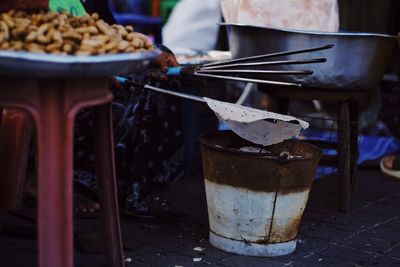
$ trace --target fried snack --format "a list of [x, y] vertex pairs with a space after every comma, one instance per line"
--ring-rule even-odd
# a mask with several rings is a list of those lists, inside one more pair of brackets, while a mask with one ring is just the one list
[[133, 26], [110, 25], [99, 18], [98, 14], [86, 15], [80, 17], [76, 17], [65, 13], [43, 12], [45, 11], [33, 12], [29, 12], [12, 10], [6, 13], [0, 13], [0, 50], [26, 51], [37, 53], [49, 53], [53, 54], [85, 56], [105, 54], [123, 53], [127, 53], [147, 51], [152, 49], [152, 45], [144, 34], [134, 32]]

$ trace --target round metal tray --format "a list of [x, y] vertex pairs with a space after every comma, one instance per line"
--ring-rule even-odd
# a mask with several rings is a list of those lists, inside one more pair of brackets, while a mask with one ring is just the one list
[[231, 55], [230, 51], [207, 50], [197, 50], [181, 48], [178, 48], [173, 51], [179, 64], [184, 65], [202, 64], [220, 61], [227, 60], [231, 59]]
[[120, 75], [143, 70], [153, 58], [161, 53], [156, 49], [148, 52], [127, 53], [91, 56], [82, 56], [58, 55], [34, 53], [15, 51], [0, 51], [0, 75], [47, 77], [73, 77], [92, 76], [90, 77], [103, 76]]

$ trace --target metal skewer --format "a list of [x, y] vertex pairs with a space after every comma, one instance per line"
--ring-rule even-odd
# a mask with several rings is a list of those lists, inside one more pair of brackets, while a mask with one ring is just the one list
[[[201, 66], [177, 67], [169, 69], [166, 75], [179, 75], [182, 73], [200, 77], [221, 79], [251, 83], [255, 83], [264, 84], [284, 86], [301, 87], [303, 84], [297, 83], [276, 81], [244, 77], [240, 77], [240, 74], [245, 74], [249, 75], [253, 74], [264, 75], [272, 74], [289, 75], [308, 75], [314, 72], [310, 70], [293, 70], [289, 71], [281, 70], [275, 70], [243, 69], [230, 69], [228, 68], [245, 67], [270, 66], [277, 65], [302, 64], [322, 63], [328, 60], [325, 58], [304, 59], [296, 60], [283, 60], [271, 61], [255, 62], [239, 63], [251, 60], [272, 57], [297, 54], [333, 48], [333, 45], [326, 45], [320, 47], [275, 53], [248, 57], [207, 64]], [[178, 96], [191, 100], [201, 102], [205, 102], [202, 98], [185, 94], [170, 91], [148, 85], [139, 85], [145, 88], [162, 93]], [[117, 79], [121, 82], [126, 82], [127, 80], [118, 76]], [[236, 75], [235, 77], [228, 74]], [[134, 81], [130, 81], [131, 83], [135, 83]]]
[[331, 45], [326, 45], [324, 46], [306, 49], [295, 50], [282, 52], [273, 53], [261, 55], [253, 56], [242, 58], [227, 60], [223, 61], [204, 64], [203, 67], [215, 66], [220, 65], [235, 63], [251, 60], [266, 58], [281, 56], [291, 55], [317, 51], [329, 49], [333, 47], [334, 45], [329, 44]]
[[[122, 77], [116, 76], [116, 80], [121, 83], [131, 83], [134, 85], [140, 86], [145, 89], [147, 89], [156, 92], [169, 95], [178, 97], [192, 101], [198, 102], [203, 104], [207, 104], [207, 101], [202, 97], [197, 96], [189, 94], [177, 92], [152, 86], [145, 84], [147, 85], [140, 84], [134, 81], [132, 81]], [[276, 123], [276, 119], [264, 119], [275, 123]], [[297, 124], [300, 123], [297, 121], [287, 121]], [[240, 104], [232, 104], [234, 105], [241, 106]]]
[[313, 71], [309, 70], [292, 71], [262, 70], [241, 69], [224, 70], [218, 69], [201, 69], [195, 72], [200, 73], [233, 73], [254, 74], [269, 74], [290, 75], [308, 75], [313, 74]]
[[[129, 80], [125, 78], [116, 76], [118, 77], [115, 77], [119, 82], [124, 83], [129, 82], [135, 85], [141, 86], [142, 88], [150, 90], [156, 92], [169, 95], [178, 97], [192, 101], [198, 102], [203, 104], [207, 104], [207, 101], [202, 97], [197, 96], [189, 94], [177, 92], [148, 85], [143, 85], [138, 83], [134, 81]], [[266, 119], [264, 119], [275, 123], [276, 123], [276, 120]], [[296, 124], [300, 123], [297, 121], [288, 121]], [[232, 104], [235, 105], [240, 106], [242, 105], [236, 104]]]
[[200, 73], [195, 73], [192, 75], [203, 77], [213, 78], [229, 80], [237, 81], [254, 83], [258, 83], [274, 85], [280, 85], [289, 86], [300, 87], [303, 85], [296, 83], [282, 82], [266, 80], [257, 79], [238, 77], [226, 76], [220, 75], [216, 75]]
[[198, 96], [182, 93], [164, 89], [156, 87], [150, 85], [146, 85], [140, 84], [134, 81], [132, 81], [122, 77], [116, 76], [116, 80], [121, 83], [130, 83], [134, 85], [140, 86], [146, 89], [148, 89], [156, 92], [165, 94], [175, 96], [189, 100], [198, 102], [203, 103], [207, 103], [203, 98]]
[[242, 63], [222, 65], [206, 67], [200, 67], [200, 70], [207, 70], [224, 68], [236, 67], [261, 66], [274, 65], [295, 64], [304, 64], [317, 63], [321, 63], [326, 62], [326, 58], [315, 58], [317, 59], [303, 60], [286, 60], [276, 61], [262, 62], [246, 63]]
[[166, 94], [183, 98], [189, 100], [203, 103], [207, 103], [203, 98], [198, 96], [182, 93], [177, 92], [155, 87], [148, 85], [144, 85], [143, 87], [150, 90], [157, 92]]

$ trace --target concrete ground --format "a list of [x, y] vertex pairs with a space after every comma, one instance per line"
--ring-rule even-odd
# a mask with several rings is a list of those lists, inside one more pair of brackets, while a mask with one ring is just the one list
[[[358, 174], [359, 183], [358, 192], [353, 201], [351, 211], [346, 214], [336, 211], [336, 175], [331, 175], [315, 181], [307, 208], [300, 227], [298, 246], [295, 252], [290, 255], [272, 258], [249, 257], [230, 254], [212, 247], [208, 242], [208, 222], [204, 188], [204, 184], [200, 175], [181, 180], [168, 189], [153, 196], [152, 206], [168, 213], [157, 221], [139, 221], [127, 218], [122, 219], [125, 253], [133, 261], [126, 266], [175, 266], [304, 266], [400, 266], [400, 181], [386, 176], [375, 170], [361, 170]], [[0, 266], [36, 266], [37, 252], [34, 230], [35, 223], [34, 210], [27, 208], [15, 213], [1, 213], [0, 218]], [[101, 232], [101, 224], [99, 219], [75, 218], [76, 245], [75, 260], [77, 266], [104, 266], [104, 256], [101, 251], [101, 244], [98, 240]], [[204, 251], [194, 251], [196, 247], [204, 248]]]

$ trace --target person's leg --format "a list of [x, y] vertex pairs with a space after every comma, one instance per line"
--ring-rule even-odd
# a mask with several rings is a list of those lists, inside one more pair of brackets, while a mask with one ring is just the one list
[[[77, 203], [75, 207], [78, 212], [94, 212], [100, 210], [100, 204], [97, 198], [99, 189], [98, 188], [95, 166], [96, 162], [94, 138], [94, 132], [93, 109], [85, 109], [78, 114], [74, 128], [76, 139], [75, 138], [74, 169], [74, 181], [78, 192], [75, 196], [75, 202]], [[115, 159], [117, 178], [123, 179], [126, 164], [125, 159], [125, 143], [127, 138], [131, 123], [127, 117], [128, 112], [131, 107], [128, 105], [131, 97], [126, 90], [113, 80], [110, 81], [110, 88], [114, 95], [112, 106], [113, 135], [115, 154]]]
[[74, 127], [74, 133], [75, 137], [74, 146], [74, 185], [76, 189], [74, 195], [75, 211], [85, 213], [89, 212], [91, 213], [100, 210], [100, 205], [97, 199], [98, 188], [97, 187], [97, 180], [95, 174], [95, 163], [93, 135], [93, 113], [91, 109], [83, 109], [78, 115]]
[[84, 200], [80, 202], [79, 202], [76, 207], [76, 210], [81, 212], [85, 213], [87, 212], [92, 213], [99, 210], [100, 208], [100, 203], [94, 200]]
[[156, 115], [154, 107], [154, 94], [144, 90], [132, 87], [126, 88], [126, 92], [131, 95], [128, 98], [127, 110], [125, 120], [130, 122], [129, 127], [126, 132], [125, 138], [119, 142], [125, 144], [126, 150], [123, 161], [125, 162], [126, 169], [124, 173], [125, 179], [124, 194], [125, 192], [124, 205], [124, 213], [131, 216], [143, 218], [153, 218], [154, 216], [149, 210], [145, 201], [146, 197], [152, 189], [151, 180], [154, 151], [153, 147], [157, 141], [151, 138], [151, 133], [157, 130], [152, 127]]
[[77, 212], [86, 213], [92, 213], [98, 211], [100, 208], [100, 204], [98, 200], [98, 196], [97, 179], [95, 175], [86, 171], [74, 170], [74, 182], [75, 191], [74, 195], [75, 209]]
[[174, 98], [139, 89], [135, 98], [137, 102], [131, 115], [135, 118], [131, 134], [127, 145], [129, 153], [126, 158], [130, 167], [130, 171], [126, 188], [126, 194], [124, 212], [129, 215], [144, 218], [149, 218], [154, 216], [153, 212], [149, 210], [146, 204], [146, 199], [157, 187], [169, 185], [183, 174], [183, 144], [179, 103], [179, 99]]

